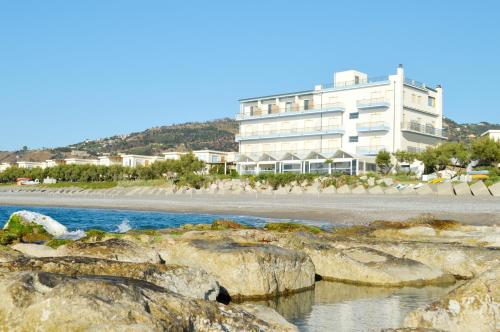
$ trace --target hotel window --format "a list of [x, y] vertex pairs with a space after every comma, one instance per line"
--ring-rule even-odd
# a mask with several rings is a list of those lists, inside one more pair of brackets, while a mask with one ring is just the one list
[[349, 142], [352, 143], [357, 143], [358, 141], [358, 136], [349, 136]]
[[349, 113], [349, 119], [358, 119], [359, 117], [359, 112], [355, 112], [353, 113]]
[[435, 107], [435, 98], [430, 96], [428, 96], [428, 106]]
[[272, 113], [272, 104], [268, 104], [267, 107], [268, 114]]
[[360, 81], [359, 76], [355, 76], [355, 82], [353, 83], [358, 84], [360, 83]]
[[309, 99], [308, 101], [307, 99], [303, 101], [304, 103], [304, 110], [309, 110]]
[[292, 102], [286, 102], [285, 108], [286, 110], [286, 112], [291, 112], [292, 110]]

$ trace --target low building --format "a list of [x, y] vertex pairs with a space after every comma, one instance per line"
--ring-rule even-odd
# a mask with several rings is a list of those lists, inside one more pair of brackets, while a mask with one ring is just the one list
[[17, 162], [18, 167], [21, 168], [28, 169], [39, 168], [45, 169], [47, 166], [45, 162], [35, 162], [23, 161], [19, 161], [21, 162]]
[[121, 155], [122, 159], [122, 165], [126, 167], [148, 166], [157, 161], [158, 161], [162, 160], [162, 158], [158, 156], [132, 155], [134, 154], [123, 154]]
[[99, 160], [95, 159], [88, 159], [72, 158], [68, 158], [64, 160], [66, 165], [97, 165], [99, 164]]
[[481, 135], [482, 137], [486, 136], [494, 140], [499, 141], [500, 141], [500, 130], [497, 130], [491, 129], [489, 130], [488, 130], [482, 134]]
[[54, 167], [56, 166], [65, 164], [65, 161], [63, 160], [54, 160], [50, 159], [52, 160], [47, 160], [45, 161], [47, 169], [48, 168]]
[[[236, 152], [231, 152], [212, 150], [206, 149], [204, 150], [198, 150], [192, 151], [193, 155], [198, 159], [202, 161], [206, 164], [205, 172], [208, 172], [212, 166], [219, 165], [224, 165], [224, 172], [227, 173], [229, 169], [235, 168]], [[190, 153], [188, 152], [171, 151], [163, 153], [165, 160], [180, 160], [181, 156]]]
[[1, 163], [0, 166], [0, 172], [2, 172], [11, 167], [11, 164], [9, 163]]
[[168, 152], [163, 153], [164, 155], [164, 159], [167, 160], [179, 160], [181, 156], [187, 154], [188, 152], [170, 151]]
[[98, 157], [98, 164], [101, 166], [107, 166], [118, 165], [122, 165], [123, 161], [123, 158], [120, 156], [102, 156]]

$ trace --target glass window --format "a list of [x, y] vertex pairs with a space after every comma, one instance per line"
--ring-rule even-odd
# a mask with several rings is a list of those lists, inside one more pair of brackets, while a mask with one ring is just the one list
[[359, 118], [359, 113], [357, 112], [353, 112], [355, 113], [349, 113], [349, 119], [355, 119]]
[[288, 112], [292, 111], [292, 102], [286, 102], [286, 111]]
[[428, 96], [428, 106], [434, 107], [435, 105], [435, 98], [430, 96]]
[[309, 108], [309, 100], [304, 100], [304, 110], [308, 110]]
[[349, 136], [349, 142], [352, 143], [358, 142], [358, 136]]
[[355, 84], [359, 84], [360, 81], [359, 76], [355, 76]]

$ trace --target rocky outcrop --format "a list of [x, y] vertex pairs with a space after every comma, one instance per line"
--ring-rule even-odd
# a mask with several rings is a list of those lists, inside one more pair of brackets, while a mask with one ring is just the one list
[[289, 326], [281, 327], [275, 322], [267, 323], [244, 310], [233, 306], [228, 306], [215, 302], [190, 299], [143, 281], [117, 277], [89, 276], [71, 277], [57, 274], [41, 272], [0, 273], [0, 329], [7, 331], [104, 331], [278, 331], [290, 331]]
[[103, 241], [93, 242], [84, 242], [78, 241], [62, 246], [57, 249], [57, 256], [81, 256], [99, 258], [128, 262], [145, 263], [143, 262], [156, 263], [160, 263], [160, 258], [155, 251], [139, 245], [130, 241], [128, 241], [121, 239], [114, 238]]
[[24, 256], [20, 252], [10, 248], [10, 247], [0, 245], [0, 263], [12, 261]]
[[237, 307], [245, 311], [266, 322], [272, 326], [277, 328], [283, 330], [291, 332], [299, 332], [298, 328], [294, 325], [290, 323], [274, 310], [266, 306], [249, 303], [245, 303], [240, 305], [237, 305]]
[[25, 271], [47, 272], [74, 276], [83, 275], [116, 276], [143, 280], [184, 296], [208, 300], [216, 300], [219, 293], [219, 286], [215, 278], [204, 271], [200, 269], [174, 265], [164, 265], [145, 263], [131, 263], [84, 257], [58, 257], [56, 258], [26, 258], [4, 263], [0, 263], [0, 271], [16, 272]]
[[424, 308], [419, 309], [409, 314], [406, 318], [404, 324], [405, 326], [415, 328], [431, 328], [446, 331], [465, 331], [492, 332], [500, 330], [500, 266], [497, 266], [460, 286], [438, 301]]
[[169, 243], [164, 241], [156, 245], [156, 249], [164, 261], [169, 264], [178, 264], [200, 268], [214, 275], [220, 283], [233, 299], [254, 298], [263, 298], [280, 294], [285, 294], [313, 287], [315, 275], [314, 265], [308, 256], [299, 252], [259, 243], [240, 243], [222, 239], [211, 240], [203, 239], [179, 239]]
[[437, 283], [454, 283], [453, 277], [444, 273], [438, 268], [432, 268], [414, 260], [393, 256], [380, 251], [361, 246], [357, 247], [341, 249], [335, 248], [326, 241], [322, 241], [311, 236], [299, 234], [280, 239], [280, 245], [302, 251], [310, 257], [315, 265], [316, 273], [326, 280], [342, 281], [350, 283], [383, 286], [423, 285]]

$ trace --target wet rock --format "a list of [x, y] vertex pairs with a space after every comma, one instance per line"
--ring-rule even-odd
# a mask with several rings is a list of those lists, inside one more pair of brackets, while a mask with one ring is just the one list
[[219, 293], [219, 286], [215, 278], [204, 271], [200, 269], [174, 265], [165, 265], [145, 263], [131, 263], [85, 257], [54, 257], [52, 258], [21, 258], [10, 262], [0, 263], [0, 271], [17, 272], [24, 271], [47, 272], [74, 276], [81, 275], [104, 275], [131, 278], [146, 281], [176, 293], [192, 298], [196, 298], [215, 301]]
[[209, 240], [203, 239], [181, 239], [168, 243], [164, 241], [156, 245], [156, 249], [164, 261], [169, 264], [177, 264], [200, 268], [214, 275], [222, 286], [226, 289], [231, 297], [235, 299], [250, 298], [262, 298], [275, 295], [288, 293], [313, 287], [315, 274], [314, 267], [310, 258], [302, 253], [269, 245], [249, 242], [245, 243], [239, 243], [228, 240], [220, 239]]
[[453, 283], [455, 278], [444, 273], [439, 269], [429, 267], [419, 262], [410, 259], [393, 256], [380, 251], [360, 246], [351, 248], [339, 249], [332, 246], [326, 241], [319, 240], [311, 235], [299, 234], [280, 239], [279, 243], [284, 247], [302, 251], [310, 257], [315, 265], [316, 273], [326, 280], [340, 281], [359, 284], [386, 286], [419, 285], [442, 283]]
[[7, 331], [88, 331], [250, 331], [287, 331], [288, 329], [267, 323], [251, 314], [234, 306], [228, 306], [215, 302], [191, 299], [179, 295], [147, 282], [118, 277], [88, 276], [69, 277], [63, 275], [41, 272], [0, 273], [0, 329]]
[[78, 241], [62, 246], [57, 249], [57, 256], [79, 256], [99, 258], [128, 262], [134, 262], [141, 263], [145, 262], [154, 263], [160, 263], [160, 258], [156, 252], [144, 246], [139, 245], [130, 241], [114, 238], [103, 241], [93, 242], [84, 242]]
[[411, 313], [405, 319], [404, 325], [408, 327], [419, 328], [432, 328], [447, 331], [471, 331], [492, 332], [500, 330], [500, 266], [496, 267], [482, 274], [460, 286], [438, 301]]

